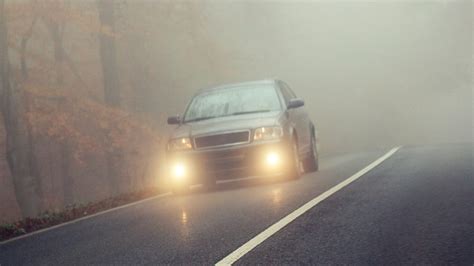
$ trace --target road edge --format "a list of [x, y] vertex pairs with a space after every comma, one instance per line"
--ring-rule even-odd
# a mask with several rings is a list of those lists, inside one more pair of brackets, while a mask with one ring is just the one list
[[38, 234], [42, 233], [75, 223], [98, 216], [121, 209], [129, 207], [143, 203], [149, 201], [168, 196], [172, 194], [171, 192], [166, 192], [161, 194], [147, 198], [137, 201], [116, 207], [102, 211], [86, 216], [81, 217], [67, 222], [62, 223], [49, 227], [35, 231], [6, 240], [0, 242], [0, 247], [8, 243], [12, 242]]

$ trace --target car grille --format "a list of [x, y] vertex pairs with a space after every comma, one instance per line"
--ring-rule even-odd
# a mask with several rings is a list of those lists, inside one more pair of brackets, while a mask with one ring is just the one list
[[221, 134], [207, 136], [197, 137], [194, 140], [196, 149], [213, 147], [220, 146], [231, 145], [245, 143], [249, 143], [250, 131], [239, 131], [241, 132], [236, 132]]
[[226, 150], [224, 151], [219, 151], [219, 152], [207, 155], [204, 164], [206, 170], [211, 171], [217, 172], [236, 169], [236, 168], [240, 168], [245, 167], [246, 155], [244, 151], [240, 150]]

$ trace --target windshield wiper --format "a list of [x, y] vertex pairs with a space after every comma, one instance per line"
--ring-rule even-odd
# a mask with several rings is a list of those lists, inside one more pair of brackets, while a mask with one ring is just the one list
[[209, 116], [205, 117], [201, 117], [188, 120], [184, 121], [184, 123], [193, 122], [195, 122], [205, 120], [216, 118], [216, 116]]
[[252, 111], [236, 112], [229, 115], [216, 116], [212, 116], [200, 117], [184, 121], [184, 123], [195, 122], [200, 121], [207, 120], [220, 117], [229, 116], [239, 115], [256, 113], [269, 112], [272, 110], [253, 110], [255, 111]]
[[231, 115], [235, 115], [250, 114], [255, 113], [270, 112], [270, 110], [255, 110], [253, 111], [236, 112], [231, 114]]

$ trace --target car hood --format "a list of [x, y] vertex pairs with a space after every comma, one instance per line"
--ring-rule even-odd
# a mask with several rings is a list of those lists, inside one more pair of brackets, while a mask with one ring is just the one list
[[177, 127], [172, 134], [171, 138], [191, 137], [221, 132], [225, 131], [244, 130], [256, 128], [264, 126], [269, 126], [278, 125], [279, 118], [281, 117], [282, 111], [240, 115], [232, 116], [228, 116], [206, 120], [183, 124]]

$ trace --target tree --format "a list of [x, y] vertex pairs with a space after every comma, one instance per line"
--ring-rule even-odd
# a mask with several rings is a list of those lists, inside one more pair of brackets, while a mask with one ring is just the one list
[[[64, 77], [63, 68], [66, 55], [63, 43], [63, 40], [65, 23], [60, 23], [56, 20], [50, 17], [43, 17], [43, 20], [50, 33], [54, 49], [54, 57], [56, 73], [56, 82], [59, 88], [64, 84]], [[65, 205], [72, 204], [74, 201], [74, 180], [71, 171], [71, 142], [68, 138], [64, 138], [60, 144], [61, 171], [63, 182], [62, 189], [63, 187], [63, 201]], [[75, 67], [71, 67], [74, 73]], [[70, 59], [69, 62], [73, 62]]]
[[[7, 134], [8, 165], [10, 169], [14, 192], [23, 217], [34, 216], [42, 211], [61, 208], [77, 202], [112, 196], [144, 187], [148, 181], [133, 173], [144, 173], [147, 160], [151, 160], [159, 145], [159, 135], [144, 116], [138, 116], [123, 110], [127, 99], [118, 89], [118, 67], [114, 52], [109, 54], [111, 46], [115, 51], [115, 45], [104, 44], [99, 47], [101, 38], [108, 42], [118, 42], [113, 23], [118, 21], [117, 14], [121, 7], [115, 6], [115, 19], [112, 1], [105, 0], [107, 8], [99, 8], [99, 2], [73, 2], [61, 0], [41, 0], [11, 1], [2, 5], [1, 15], [0, 84], [0, 110], [5, 118], [4, 122]], [[104, 51], [103, 64], [90, 66], [90, 62], [97, 61], [97, 52], [101, 47]], [[104, 78], [96, 76], [104, 66]], [[101, 94], [106, 94], [105, 101], [101, 100]], [[99, 15], [98, 9], [107, 14]], [[111, 67], [114, 74], [109, 76]], [[12, 60], [8, 61], [8, 52]]]
[[[104, 93], [104, 100], [106, 104], [112, 107], [120, 107], [120, 93], [118, 75], [115, 40], [115, 11], [114, 0], [97, 0], [97, 4], [101, 29], [99, 34], [100, 56], [103, 73]], [[110, 193], [113, 194], [117, 194], [120, 192], [119, 179], [120, 175], [118, 169], [120, 162], [123, 158], [121, 152], [117, 149], [107, 149], [105, 153], [106, 159], [106, 164]], [[107, 136], [110, 132], [104, 132]]]
[[[22, 75], [24, 79], [28, 79], [28, 69], [26, 59], [26, 52], [28, 43], [33, 33], [33, 30], [37, 21], [38, 17], [36, 13], [33, 16], [31, 23], [29, 27], [25, 33], [23, 35], [21, 39], [20, 56], [20, 62]], [[36, 1], [32, 1], [32, 7], [33, 9], [36, 5]]]
[[12, 175], [15, 192], [23, 217], [28, 217], [36, 215], [41, 208], [41, 186], [34, 155], [32, 134], [23, 116], [24, 109], [23, 92], [20, 87], [11, 82], [10, 77], [8, 50], [7, 30], [4, 6], [4, 0], [0, 0], [0, 81], [1, 103], [1, 111], [4, 117], [4, 122], [7, 135], [6, 146], [7, 160]]
[[114, 107], [120, 107], [120, 91], [119, 87], [117, 63], [116, 55], [115, 36], [114, 37], [115, 28], [114, 0], [98, 0], [97, 2], [100, 24], [101, 22], [101, 30], [99, 35], [100, 55], [103, 73], [104, 93], [104, 99], [107, 104]]

